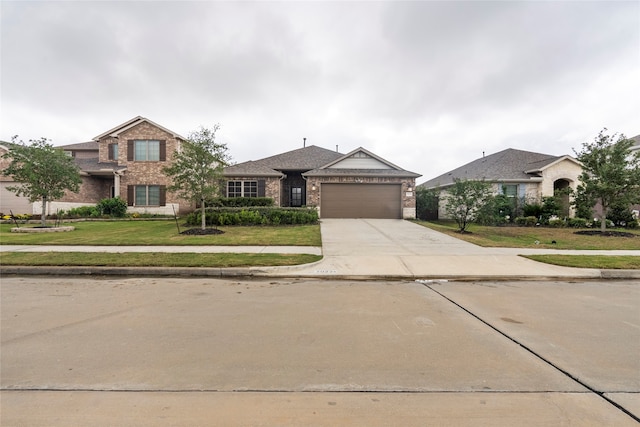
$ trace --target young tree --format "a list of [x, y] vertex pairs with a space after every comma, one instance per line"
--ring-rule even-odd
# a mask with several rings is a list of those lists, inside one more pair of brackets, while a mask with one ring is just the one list
[[38, 140], [29, 140], [29, 145], [25, 144], [22, 140], [18, 141], [18, 136], [13, 136], [11, 149], [2, 158], [12, 159], [9, 165], [2, 173], [6, 176], [11, 176], [17, 185], [6, 188], [18, 195], [23, 195], [29, 198], [30, 202], [42, 200], [41, 225], [46, 227], [46, 207], [47, 203], [62, 197], [66, 190], [77, 192], [81, 183], [80, 172], [72, 157], [66, 155], [63, 150], [53, 147], [45, 137]]
[[602, 206], [601, 231], [606, 231], [606, 218], [610, 208], [616, 204], [629, 205], [640, 202], [640, 150], [632, 153], [630, 149], [634, 142], [621, 134], [607, 135], [603, 133], [607, 130], [603, 129], [595, 139], [593, 143], [584, 143], [581, 151], [576, 153], [577, 159], [582, 163], [583, 171], [579, 178], [580, 182], [577, 188], [576, 197], [581, 202], [590, 202], [592, 207], [598, 200]]
[[181, 149], [173, 153], [173, 162], [170, 166], [163, 169], [166, 174], [172, 178], [173, 184], [169, 186], [168, 190], [177, 193], [180, 197], [200, 204], [201, 214], [201, 227], [204, 231], [206, 224], [206, 217], [205, 212], [207, 199], [218, 196], [220, 192], [223, 168], [228, 164], [231, 159], [226, 144], [216, 143], [215, 138], [220, 126], [216, 124], [212, 129], [202, 127], [198, 130], [190, 133], [187, 140], [181, 144]]
[[474, 222], [480, 209], [486, 202], [490, 195], [490, 184], [484, 181], [466, 180], [456, 179], [453, 186], [448, 189], [448, 196], [445, 210], [449, 216], [455, 220], [459, 228], [459, 232], [463, 233], [466, 229], [469, 223]]

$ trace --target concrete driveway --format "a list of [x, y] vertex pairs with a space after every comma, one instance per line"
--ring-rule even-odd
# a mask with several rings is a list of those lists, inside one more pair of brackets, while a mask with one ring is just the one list
[[518, 256], [518, 250], [483, 248], [404, 220], [374, 219], [322, 219], [321, 226], [324, 259], [315, 265], [291, 268], [278, 268], [272, 271], [275, 275], [315, 277], [365, 278], [402, 278], [427, 279], [442, 278], [453, 279], [550, 278], [601, 278], [601, 270], [568, 268], [539, 263]]

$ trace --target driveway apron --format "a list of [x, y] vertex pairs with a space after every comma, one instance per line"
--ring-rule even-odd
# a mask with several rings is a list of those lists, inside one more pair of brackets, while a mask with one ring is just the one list
[[[574, 269], [538, 263], [512, 254], [498, 252], [469, 243], [405, 220], [379, 219], [322, 219], [321, 226], [324, 259], [316, 264], [289, 269], [291, 275], [360, 278], [374, 277], [430, 279], [437, 278], [519, 278], [544, 277], [552, 278], [573, 277], [600, 277], [600, 270], [586, 269]], [[279, 275], [288, 270], [280, 268], [276, 270]]]

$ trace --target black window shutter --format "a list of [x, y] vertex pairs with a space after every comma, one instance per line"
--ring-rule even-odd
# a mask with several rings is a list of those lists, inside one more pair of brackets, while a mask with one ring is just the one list
[[134, 159], [134, 141], [132, 140], [128, 140], [127, 143], [127, 160], [129, 161], [133, 161]]
[[258, 180], [257, 185], [257, 196], [260, 197], [265, 197], [265, 180]]
[[133, 206], [134, 204], [134, 188], [136, 188], [132, 185], [128, 185], [127, 188], [127, 200], [128, 206]]
[[166, 161], [166, 140], [160, 140], [159, 143], [159, 160], [162, 161]]
[[162, 185], [159, 188], [159, 205], [162, 206], [166, 206], [166, 186]]

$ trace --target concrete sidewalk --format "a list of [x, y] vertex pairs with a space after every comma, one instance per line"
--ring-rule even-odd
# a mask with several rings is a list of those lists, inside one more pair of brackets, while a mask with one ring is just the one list
[[590, 251], [510, 248], [483, 248], [405, 220], [353, 219], [324, 219], [321, 223], [323, 247], [207, 246], [31, 246], [0, 245], [0, 251], [33, 252], [164, 252], [197, 253], [298, 253], [324, 255], [323, 259], [317, 263], [285, 267], [219, 268], [70, 267], [48, 268], [2, 266], [2, 273], [27, 274], [103, 274], [167, 276], [218, 276], [293, 277], [359, 279], [447, 279], [454, 280], [557, 279], [586, 279], [607, 278], [640, 279], [640, 270], [610, 270], [567, 268], [537, 262], [518, 256], [522, 254], [625, 255], [637, 256], [640, 264], [640, 250], [610, 251]]

